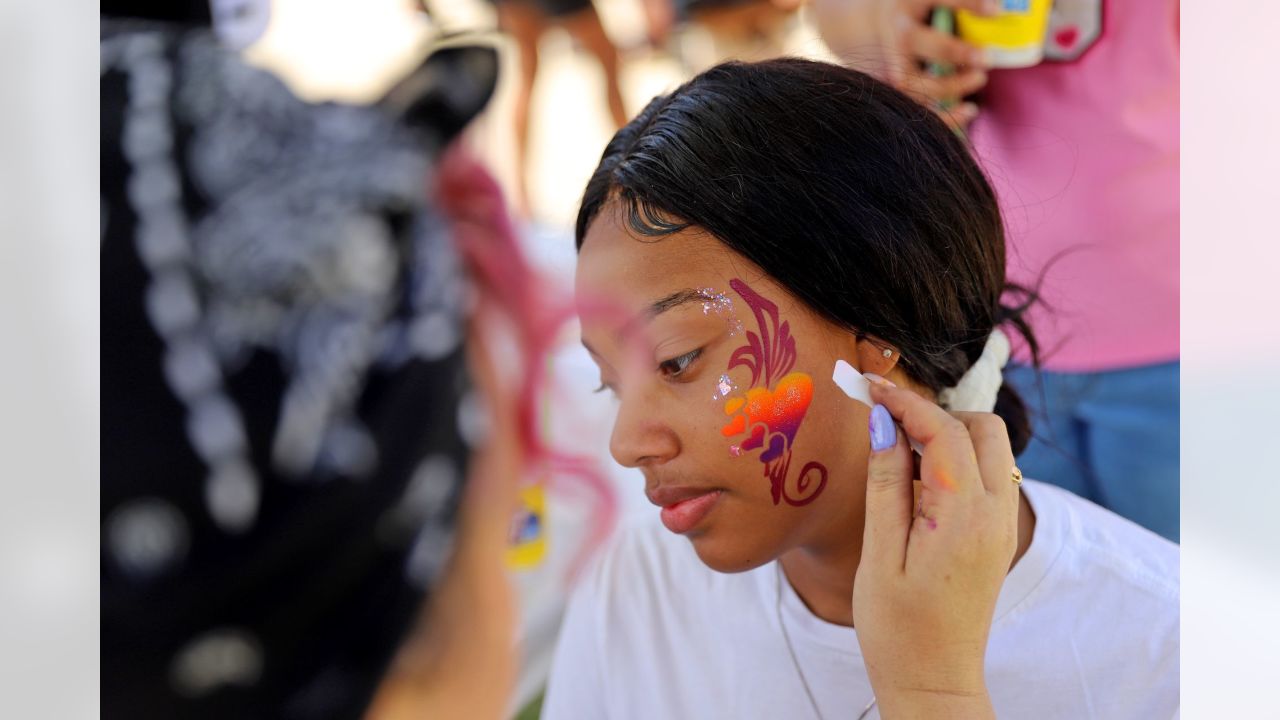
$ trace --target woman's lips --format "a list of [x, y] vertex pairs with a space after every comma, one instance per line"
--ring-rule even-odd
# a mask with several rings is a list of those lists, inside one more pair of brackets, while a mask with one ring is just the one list
[[663, 505], [660, 515], [661, 521], [667, 529], [676, 534], [683, 534], [692, 530], [710, 513], [722, 494], [721, 490], [711, 490], [685, 498], [673, 503]]

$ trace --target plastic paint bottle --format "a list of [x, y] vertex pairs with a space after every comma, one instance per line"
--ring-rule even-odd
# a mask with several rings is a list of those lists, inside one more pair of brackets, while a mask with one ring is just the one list
[[959, 36], [967, 42], [986, 51], [990, 66], [994, 68], [1017, 68], [1034, 66], [1040, 62], [1044, 55], [1044, 42], [1053, 0], [1000, 0], [1001, 13], [986, 18], [963, 10], [956, 11], [956, 20]]

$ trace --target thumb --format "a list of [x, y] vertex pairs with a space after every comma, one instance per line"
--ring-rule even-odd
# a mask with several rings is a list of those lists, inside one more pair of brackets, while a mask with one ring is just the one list
[[913, 504], [913, 489], [912, 485], [914, 466], [905, 435], [898, 427], [887, 409], [883, 405], [877, 404], [872, 407], [869, 423], [871, 442], [866, 487], [866, 507], [863, 559], [873, 558], [895, 569], [900, 569], [905, 565], [906, 546], [912, 522]]

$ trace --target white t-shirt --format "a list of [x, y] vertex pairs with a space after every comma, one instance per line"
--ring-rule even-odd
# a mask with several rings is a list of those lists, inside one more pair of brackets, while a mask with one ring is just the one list
[[[688, 541], [652, 522], [623, 530], [574, 592], [565, 619], [543, 709], [544, 719], [813, 718], [814, 714], [803, 684], [806, 680], [823, 719], [853, 720], [873, 697], [854, 629], [825, 622], [810, 612], [773, 563], [739, 574], [721, 574], [703, 565]], [[1179, 713], [1179, 552], [1176, 545], [1108, 511], [1053, 486], [1027, 481], [1022, 487], [1037, 519], [1031, 546], [1009, 574], [999, 596], [987, 652], [986, 679], [998, 718], [1053, 720], [1172, 718]], [[796, 653], [793, 661], [780, 621]]]

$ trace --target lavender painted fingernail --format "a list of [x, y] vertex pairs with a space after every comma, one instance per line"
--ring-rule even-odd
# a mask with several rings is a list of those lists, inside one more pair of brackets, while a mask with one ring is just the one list
[[892, 417], [883, 405], [875, 404], [871, 410], [869, 422], [871, 445], [873, 452], [880, 452], [895, 447], [897, 436], [896, 427]]

